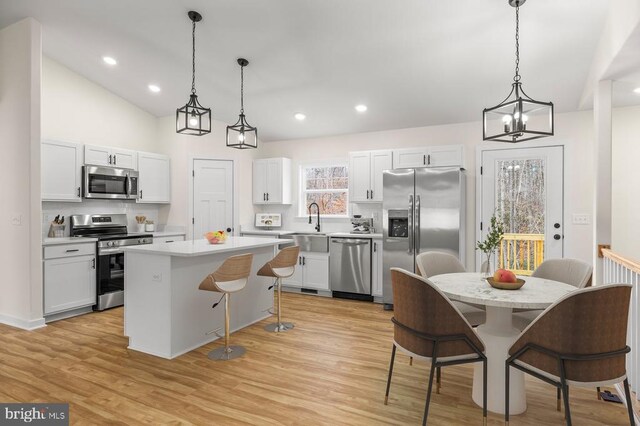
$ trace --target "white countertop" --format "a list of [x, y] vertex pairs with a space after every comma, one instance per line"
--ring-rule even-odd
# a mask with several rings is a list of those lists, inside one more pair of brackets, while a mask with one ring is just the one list
[[244, 230], [245, 229], [241, 230], [241, 234], [258, 235], [275, 235], [273, 236], [286, 235], [291, 234], [297, 232], [295, 231], [286, 230], [272, 229], [268, 230], [264, 229], [248, 229]]
[[433, 276], [429, 278], [439, 289], [451, 299], [474, 304], [497, 307], [531, 309], [544, 309], [565, 295], [577, 289], [573, 286], [556, 281], [528, 276], [519, 276], [526, 281], [524, 286], [517, 290], [504, 290], [491, 287], [480, 273], [452, 273]]
[[275, 246], [283, 243], [283, 240], [275, 239], [243, 237], [229, 237], [224, 244], [211, 244], [205, 239], [182, 241], [175, 242], [168, 244], [152, 244], [124, 247], [125, 252], [129, 252], [153, 254], [172, 256], [187, 257], [208, 255], [260, 247]]
[[80, 237], [62, 237], [60, 238], [45, 238], [42, 243], [43, 246], [49, 246], [70, 244], [85, 243], [94, 243], [98, 241], [98, 238]]

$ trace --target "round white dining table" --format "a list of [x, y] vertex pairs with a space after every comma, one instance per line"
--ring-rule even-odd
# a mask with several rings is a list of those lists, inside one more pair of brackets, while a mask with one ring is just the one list
[[[576, 290], [575, 286], [555, 281], [527, 276], [519, 277], [526, 281], [523, 287], [517, 290], [504, 290], [492, 288], [480, 273], [453, 273], [433, 276], [428, 279], [452, 300], [485, 306], [486, 310], [486, 322], [477, 327], [477, 332], [484, 344], [487, 358], [487, 407], [490, 412], [505, 414], [505, 363], [510, 348], [520, 335], [520, 331], [513, 327], [512, 322], [513, 309], [545, 309], [566, 294]], [[526, 395], [523, 372], [512, 368], [510, 374], [510, 414], [520, 414], [526, 410]], [[482, 406], [482, 392], [483, 386], [482, 363], [475, 363], [472, 397], [475, 403]]]

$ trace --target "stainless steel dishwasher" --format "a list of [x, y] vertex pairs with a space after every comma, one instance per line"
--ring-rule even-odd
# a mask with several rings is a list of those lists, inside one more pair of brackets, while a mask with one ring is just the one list
[[373, 300], [371, 293], [371, 239], [365, 238], [337, 237], [330, 237], [329, 259], [330, 267], [330, 287], [334, 297], [339, 297], [363, 300]]

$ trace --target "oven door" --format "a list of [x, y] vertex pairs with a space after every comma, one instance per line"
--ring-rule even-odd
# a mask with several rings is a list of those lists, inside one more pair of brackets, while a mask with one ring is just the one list
[[112, 249], [103, 249], [99, 252], [97, 274], [97, 310], [102, 310], [117, 306], [122, 306], [124, 303], [124, 268], [125, 256], [122, 250], [116, 248]]
[[129, 199], [129, 171], [124, 169], [119, 169], [103, 167], [85, 166], [83, 175], [84, 194], [84, 198], [115, 199]]

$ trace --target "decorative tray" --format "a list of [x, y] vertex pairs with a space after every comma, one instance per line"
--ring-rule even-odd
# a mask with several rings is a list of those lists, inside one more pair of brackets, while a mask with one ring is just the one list
[[498, 289], [511, 290], [515, 290], [519, 289], [525, 284], [525, 280], [517, 278], [516, 282], [514, 283], [499, 282], [494, 280], [492, 277], [487, 277], [486, 279], [489, 284], [493, 287]]

